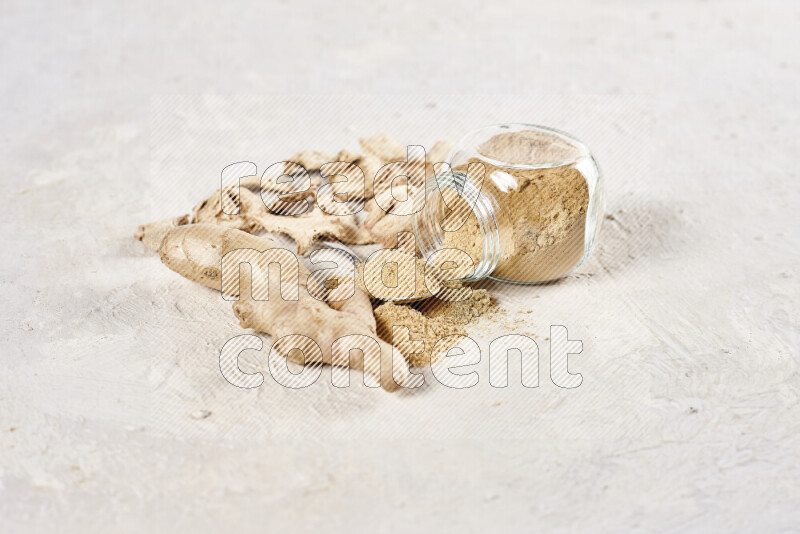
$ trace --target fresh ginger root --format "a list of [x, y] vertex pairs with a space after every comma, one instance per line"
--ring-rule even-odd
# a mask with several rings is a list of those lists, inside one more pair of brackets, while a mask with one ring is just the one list
[[388, 187], [376, 192], [374, 198], [367, 203], [367, 215], [364, 221], [364, 227], [368, 230], [373, 242], [379, 243], [383, 248], [394, 248], [398, 232], [412, 231], [413, 223], [413, 215], [400, 215], [393, 213], [395, 209], [401, 201], [398, 197], [407, 199], [415, 193], [405, 184], [399, 184], [392, 188]]
[[[202, 201], [195, 206], [192, 211], [192, 223], [197, 224], [208, 223], [221, 225], [239, 229], [251, 233], [257, 229], [258, 225], [248, 217], [246, 209], [240, 209], [238, 214], [232, 215], [225, 213], [222, 208], [223, 197], [225, 202], [234, 205], [235, 191], [231, 186], [222, 191], [218, 189], [208, 198]], [[250, 191], [242, 187], [242, 191]]]
[[359, 139], [360, 146], [365, 152], [374, 156], [385, 162], [403, 161], [406, 156], [406, 147], [390, 136], [384, 133], [380, 133]]
[[413, 229], [413, 216], [409, 215], [397, 215], [389, 213], [380, 219], [370, 230], [370, 235], [373, 241], [378, 243], [385, 248], [390, 248], [394, 247], [397, 241], [397, 234], [403, 232], [411, 232]]
[[401, 198], [408, 198], [408, 186], [405, 184], [399, 184], [393, 188], [383, 188], [375, 194], [373, 198], [366, 204], [367, 215], [364, 221], [365, 228], [370, 229], [378, 222], [388, 214], [392, 212], [399, 201], [395, 195], [396, 192]]
[[170, 218], [142, 225], [140, 225], [134, 235], [135, 238], [143, 243], [148, 248], [157, 252], [167, 233], [176, 227], [189, 224], [189, 215], [184, 215], [178, 217]]
[[148, 248], [158, 252], [162, 242], [169, 231], [177, 227], [191, 224], [210, 224], [239, 229], [252, 233], [259, 228], [258, 224], [249, 219], [247, 212], [250, 205], [254, 204], [251, 199], [256, 197], [243, 187], [242, 190], [250, 194], [246, 198], [248, 205], [243, 204], [238, 214], [230, 215], [224, 212], [221, 205], [224, 194], [226, 202], [231, 202], [234, 197], [233, 188], [228, 187], [222, 192], [218, 189], [208, 198], [200, 202], [193, 208], [191, 216], [187, 215], [166, 219], [139, 226], [134, 237], [142, 242]]
[[[242, 186], [239, 191], [240, 210], [238, 215], [228, 215], [222, 212], [219, 199], [221, 193], [215, 192], [217, 201], [206, 200], [195, 209], [194, 223], [214, 223], [244, 230], [250, 234], [259, 229], [286, 234], [297, 242], [298, 254], [305, 255], [318, 237], [331, 237], [348, 244], [365, 244], [373, 242], [370, 233], [358, 225], [354, 215], [335, 216], [327, 214], [312, 206], [311, 211], [296, 216], [278, 215], [270, 212], [258, 195]], [[225, 192], [230, 195], [230, 188]]]
[[[184, 277], [214, 289], [240, 296], [232, 306], [243, 327], [255, 329], [273, 336], [276, 341], [273, 349], [293, 360], [297, 359], [298, 350], [283, 349], [279, 341], [287, 336], [304, 335], [316, 342], [321, 351], [305, 351], [307, 362], [311, 357], [328, 364], [359, 368], [373, 375], [387, 391], [421, 382], [419, 375], [410, 374], [406, 356], [393, 359], [394, 348], [376, 335], [376, 321], [370, 298], [363, 290], [363, 281], [356, 285], [354, 294], [343, 300], [326, 302], [308, 294], [308, 271], [300, 265], [295, 274], [299, 280], [299, 300], [291, 301], [274, 294], [269, 300], [255, 300], [244, 277], [240, 285], [248, 290], [223, 288], [222, 259], [228, 251], [241, 249], [266, 250], [279, 248], [270, 238], [253, 235], [261, 231], [284, 233], [296, 241], [299, 255], [307, 253], [318, 237], [330, 237], [348, 244], [380, 243], [386, 248], [399, 247], [397, 233], [410, 230], [413, 219], [402, 200], [413, 195], [432, 172], [432, 164], [444, 158], [452, 145], [440, 141], [431, 148], [426, 166], [410, 162], [403, 169], [408, 183], [397, 183], [391, 188], [384, 179], [374, 183], [381, 173], [396, 173], [408, 156], [406, 147], [384, 133], [360, 139], [361, 154], [343, 150], [335, 156], [316, 151], [302, 151], [263, 176], [246, 176], [196, 205], [190, 214], [140, 226], [134, 236], [149, 248], [158, 251], [164, 264]], [[360, 225], [354, 208], [335, 215], [343, 197], [357, 208], [366, 205], [366, 217]], [[266, 261], [251, 262], [252, 274], [260, 280], [268, 273]], [[358, 174], [343, 164], [324, 167], [327, 162], [355, 163], [364, 173], [363, 185]], [[331, 183], [322, 196], [320, 174]], [[346, 291], [330, 291], [322, 294], [342, 298]], [[414, 295], [414, 299], [429, 296], [426, 290]], [[314, 207], [314, 199], [325, 209]]]
[[[302, 335], [314, 340], [322, 352], [322, 363], [360, 369], [373, 375], [387, 391], [392, 391], [401, 386], [409, 386], [414, 380], [404, 356], [394, 358], [393, 353], [396, 349], [378, 337], [371, 304], [367, 301], [366, 307], [354, 306], [337, 309], [310, 297], [303, 299], [306, 289], [301, 282], [300, 301], [280, 301], [277, 305], [271, 301], [256, 301], [244, 292], [240, 300], [234, 303], [233, 309], [243, 328], [250, 328], [270, 334], [276, 341], [288, 335]], [[296, 352], [292, 351], [282, 355], [298, 363], [309, 363], [307, 352], [305, 361], [296, 359]], [[334, 342], [346, 337], [351, 337], [354, 345], [334, 346]], [[349, 365], [350, 349], [359, 349]], [[359, 355], [363, 350], [363, 358]]]
[[[393, 353], [396, 349], [377, 336], [375, 320], [369, 299], [356, 287], [356, 294], [346, 301], [329, 304], [311, 297], [307, 289], [308, 270], [299, 265], [299, 301], [285, 300], [276, 294], [268, 300], [254, 300], [250, 290], [251, 284], [243, 279], [238, 301], [234, 302], [233, 309], [242, 327], [254, 329], [272, 336], [275, 341], [289, 335], [304, 335], [314, 340], [322, 351], [322, 363], [355, 367], [373, 375], [385, 390], [391, 391], [416, 382], [416, 375], [411, 375], [405, 356], [394, 358]], [[166, 234], [158, 251], [165, 265], [188, 279], [217, 290], [222, 290], [222, 257], [231, 250], [252, 249], [260, 251], [280, 248], [273, 240], [263, 236], [255, 236], [233, 228], [209, 224], [194, 224], [175, 227]], [[374, 342], [359, 343], [356, 348], [363, 348], [363, 358], [357, 349], [352, 362], [348, 361], [348, 345], [334, 342], [348, 336], [369, 336]], [[252, 277], [260, 283], [267, 281], [267, 266], [257, 261], [252, 264]], [[282, 355], [294, 360], [297, 350]]]
[[[305, 255], [315, 240], [320, 237], [330, 237], [348, 244], [368, 244], [374, 241], [369, 232], [358, 224], [354, 215], [329, 215], [318, 209], [296, 216], [277, 215], [269, 212], [263, 204], [254, 206], [247, 214], [248, 219], [266, 231], [283, 233], [294, 239], [297, 244], [298, 254]], [[242, 191], [243, 198], [252, 193]]]

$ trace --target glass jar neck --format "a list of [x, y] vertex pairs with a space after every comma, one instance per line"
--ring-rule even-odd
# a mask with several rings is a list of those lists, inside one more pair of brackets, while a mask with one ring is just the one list
[[[452, 210], [445, 202], [443, 192], [449, 190], [457, 194], [469, 207], [477, 222], [482, 241], [480, 254], [472, 274], [464, 279], [468, 281], [479, 280], [492, 274], [500, 259], [500, 236], [498, 226], [498, 206], [494, 198], [484, 194], [469, 181], [465, 173], [454, 171], [428, 177], [426, 181], [423, 194], [416, 198], [416, 212], [414, 218], [414, 231], [418, 247], [426, 260], [434, 253], [445, 248], [445, 236], [447, 232], [441, 225]], [[447, 228], [455, 232], [463, 231], [463, 228]]]

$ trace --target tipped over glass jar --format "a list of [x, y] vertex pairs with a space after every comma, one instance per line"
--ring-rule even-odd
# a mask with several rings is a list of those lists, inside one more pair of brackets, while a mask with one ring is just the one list
[[457, 249], [465, 252], [473, 260], [474, 268], [466, 280], [475, 280], [487, 277], [499, 281], [524, 284], [542, 283], [558, 279], [570, 273], [585, 261], [593, 250], [603, 216], [603, 191], [600, 171], [587, 146], [568, 134], [543, 126], [515, 123], [485, 127], [466, 135], [451, 152], [444, 170], [439, 167], [435, 175], [427, 179], [421, 201], [425, 203], [414, 216], [414, 230], [421, 253], [426, 258], [443, 249]]

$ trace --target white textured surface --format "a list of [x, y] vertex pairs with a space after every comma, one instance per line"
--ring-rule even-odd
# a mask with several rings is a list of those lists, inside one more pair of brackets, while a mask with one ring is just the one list
[[[173, 531], [181, 530], [476, 531], [793, 531], [800, 525], [800, 436], [798, 354], [797, 152], [800, 118], [797, 2], [556, 2], [552, 7], [431, 2], [388, 9], [369, 1], [330, 9], [285, 3], [199, 5], [177, 2], [142, 2], [115, 8], [84, 2], [6, 2], [0, 7], [1, 127], [4, 259], [0, 271], [5, 303], [0, 344], [0, 531]], [[336, 148], [369, 131], [384, 130], [424, 143], [502, 120], [543, 122], [574, 132], [594, 150], [606, 175], [608, 214], [598, 253], [580, 274], [556, 285], [524, 290], [495, 286], [505, 307], [543, 341], [549, 324], [565, 324], [585, 348], [570, 364], [585, 380], [573, 391], [550, 384], [544, 357], [539, 389], [491, 389], [485, 377], [474, 391], [450, 391], [438, 386], [407, 396], [318, 384], [306, 391], [287, 391], [269, 383], [258, 390], [239, 391], [221, 378], [216, 357], [223, 341], [240, 332], [227, 303], [170, 273], [130, 235], [139, 222], [180, 213], [212, 187], [223, 164], [250, 158], [262, 167], [298, 147]], [[384, 97], [279, 97], [172, 99], [160, 95], [178, 93], [378, 94]], [[498, 325], [483, 325], [474, 331], [483, 349]], [[518, 95], [447, 97], [453, 93]]]

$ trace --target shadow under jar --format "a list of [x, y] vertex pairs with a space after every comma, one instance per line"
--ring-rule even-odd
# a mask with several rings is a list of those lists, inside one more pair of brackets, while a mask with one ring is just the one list
[[[475, 267], [467, 281], [486, 277], [505, 282], [531, 284], [547, 282], [563, 277], [579, 266], [592, 252], [602, 219], [603, 195], [600, 171], [593, 157], [585, 145], [570, 135], [550, 128], [528, 124], [500, 124], [473, 131], [458, 143], [448, 158], [449, 170], [427, 180], [424, 194], [416, 201], [426, 203], [415, 213], [414, 230], [420, 250], [426, 259], [441, 249], [459, 249], [471, 256]], [[483, 183], [477, 178], [481, 173], [481, 165], [485, 172]]]

